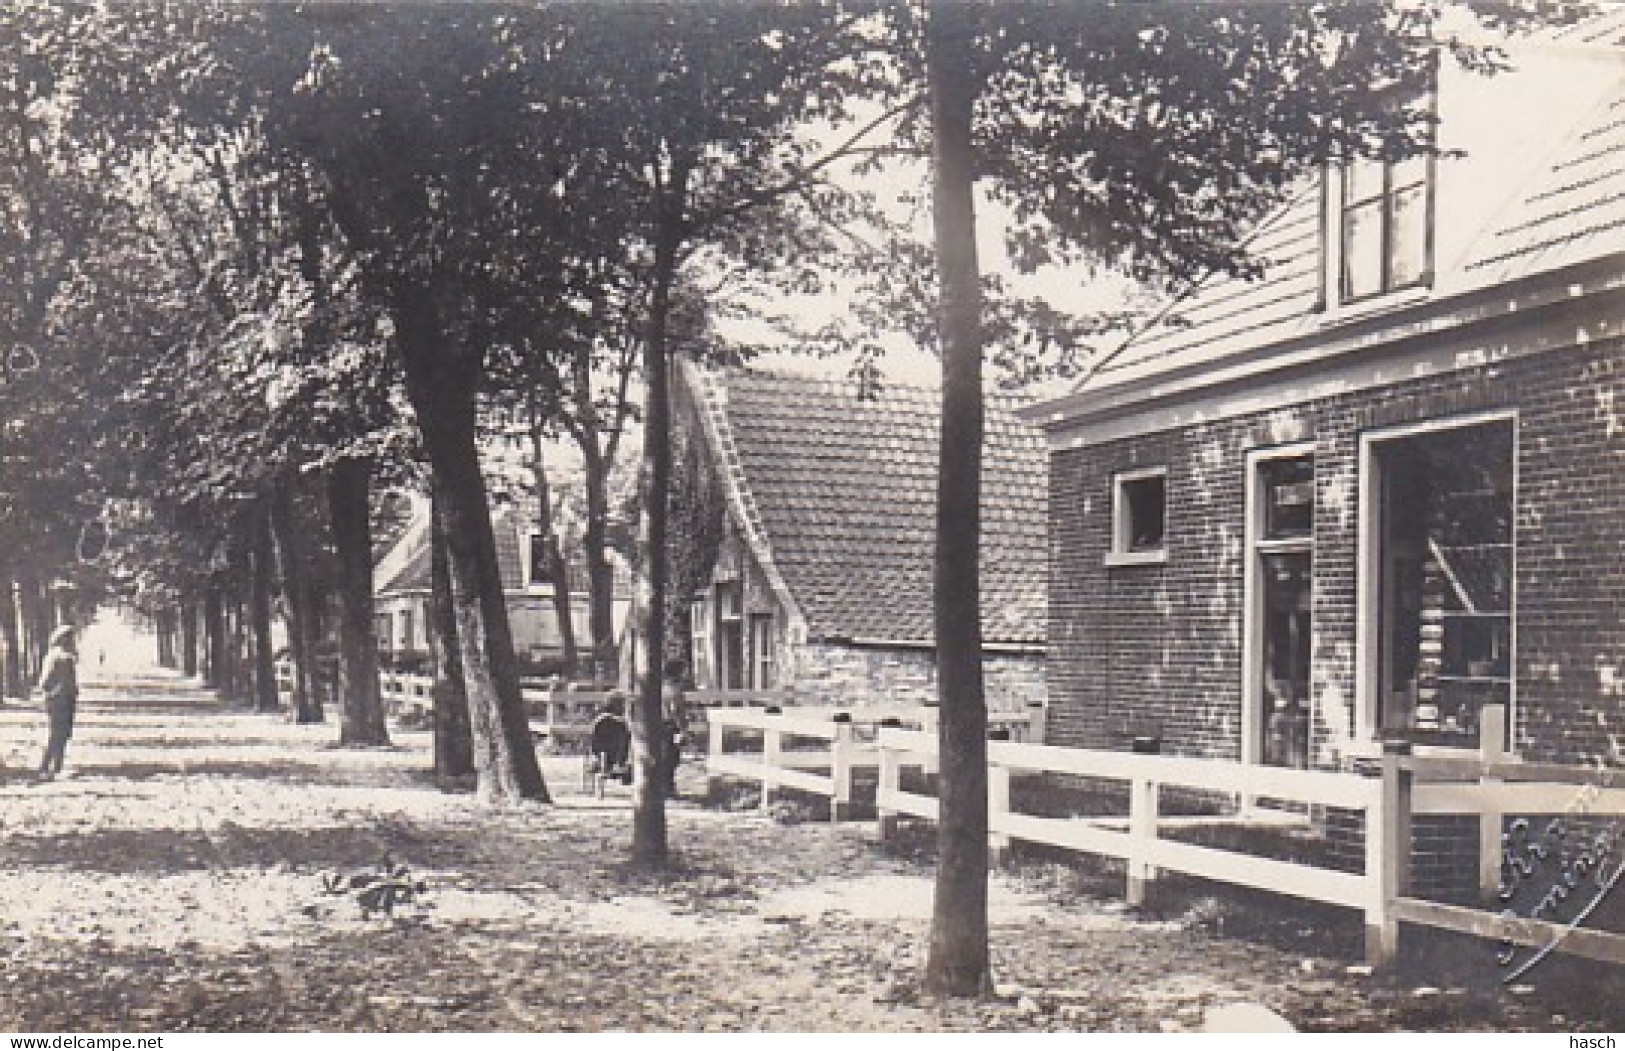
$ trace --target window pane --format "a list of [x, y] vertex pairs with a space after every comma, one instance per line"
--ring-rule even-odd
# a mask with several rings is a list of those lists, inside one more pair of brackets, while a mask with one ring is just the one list
[[1393, 214], [1390, 235], [1390, 287], [1397, 288], [1418, 283], [1424, 278], [1427, 262], [1427, 193], [1425, 184], [1415, 186], [1397, 193], [1392, 200]]
[[1271, 539], [1306, 536], [1312, 534], [1314, 506], [1313, 461], [1309, 456], [1265, 461], [1259, 468], [1263, 490], [1264, 538]]
[[1426, 185], [1428, 170], [1428, 158], [1424, 156], [1416, 156], [1392, 164], [1390, 190], [1395, 193], [1410, 188]]
[[1122, 483], [1121, 492], [1127, 518], [1125, 524], [1125, 538], [1128, 551], [1157, 550], [1163, 548], [1165, 525], [1165, 476], [1160, 476], [1130, 480]]
[[1347, 167], [1345, 185], [1345, 203], [1354, 204], [1379, 198], [1383, 195], [1383, 162], [1366, 159], [1357, 159]]
[[1355, 299], [1382, 292], [1382, 251], [1381, 202], [1377, 201], [1357, 208], [1346, 209], [1344, 216], [1343, 243], [1343, 295], [1345, 299]]
[[1300, 767], [1307, 766], [1308, 716], [1310, 705], [1311, 629], [1311, 556], [1307, 551], [1262, 556], [1259, 577], [1263, 589], [1260, 616], [1262, 632], [1261, 676], [1265, 735], [1263, 755], [1267, 764]]

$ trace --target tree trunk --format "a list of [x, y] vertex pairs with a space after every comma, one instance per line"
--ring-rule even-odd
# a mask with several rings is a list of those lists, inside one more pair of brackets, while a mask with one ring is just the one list
[[42, 583], [34, 577], [25, 577], [20, 582], [21, 609], [25, 636], [23, 651], [25, 659], [24, 668], [25, 682], [31, 685], [38, 677], [43, 665], [43, 661], [52, 627], [51, 621], [52, 611]]
[[593, 678], [599, 682], [614, 682], [618, 669], [618, 658], [614, 627], [614, 570], [608, 556], [608, 468], [593, 436], [593, 448], [583, 447], [584, 486], [587, 507], [583, 543], [589, 583], [589, 628], [592, 645]]
[[253, 663], [252, 672], [254, 707], [259, 712], [274, 712], [280, 709], [272, 637], [272, 593], [274, 585], [274, 556], [269, 503], [262, 500], [262, 505], [254, 510], [251, 527], [252, 531], [250, 611]]
[[424, 441], [444, 524], [458, 648], [469, 712], [479, 796], [489, 804], [529, 799], [550, 802], [524, 708], [486, 491], [476, 447], [475, 391], [480, 361], [445, 344], [430, 290], [405, 280], [395, 294], [398, 342], [408, 391]]
[[980, 482], [983, 422], [981, 304], [975, 239], [972, 116], [978, 86], [972, 67], [974, 8], [940, 1], [929, 8], [926, 43], [933, 149], [933, 218], [941, 301], [939, 306], [943, 383], [936, 541], [934, 616], [939, 698], [939, 855], [925, 986], [935, 993], [976, 996], [990, 981], [987, 914], [988, 848], [986, 709], [983, 682], [979, 584]]
[[443, 517], [440, 511], [442, 498], [434, 497], [431, 526], [431, 589], [428, 637], [433, 667], [434, 739], [434, 768], [437, 779], [447, 782], [475, 774], [474, 753], [468, 702], [458, 644], [456, 608], [453, 601]]
[[390, 743], [380, 688], [375, 631], [369, 506], [370, 462], [360, 459], [343, 459], [328, 474], [328, 503], [338, 565], [340, 609], [340, 745], [386, 745]]
[[21, 638], [17, 617], [17, 606], [15, 586], [9, 577], [0, 576], [0, 644], [4, 649], [4, 664], [0, 671], [0, 699], [7, 695], [18, 697], [24, 696], [24, 677], [22, 665]]
[[[657, 241], [648, 335], [643, 348], [646, 396], [644, 449], [641, 476], [644, 568], [638, 634], [644, 653], [644, 674], [639, 689], [638, 717], [633, 721], [637, 779], [635, 789], [632, 854], [635, 864], [664, 869], [669, 859], [665, 799], [666, 788], [662, 668], [665, 652], [665, 611], [669, 569], [667, 542], [672, 459], [671, 448], [667, 333], [678, 243], [669, 221], [662, 221]], [[662, 199], [659, 208], [663, 213], [670, 207]], [[685, 187], [681, 181], [674, 189], [681, 194]]]
[[156, 629], [157, 658], [159, 666], [172, 670], [177, 666], [176, 647], [176, 614], [173, 606], [166, 606], [158, 612], [155, 619]]
[[533, 465], [536, 481], [538, 532], [544, 546], [544, 557], [553, 592], [552, 599], [559, 631], [566, 678], [575, 678], [578, 656], [573, 620], [572, 600], [568, 565], [561, 551], [557, 533], [554, 528], [550, 488], [545, 471], [543, 437], [535, 403], [531, 403], [531, 433]]
[[195, 596], [188, 592], [184, 597], [180, 606], [182, 663], [181, 669], [187, 677], [197, 677], [199, 670], [198, 611]]
[[271, 525], [282, 573], [283, 589], [286, 600], [289, 653], [293, 674], [291, 701], [296, 722], [304, 725], [324, 721], [322, 701], [315, 683], [315, 662], [317, 647], [317, 619], [310, 576], [305, 557], [301, 530], [298, 523], [289, 484], [280, 485], [273, 499], [271, 511]]
[[227, 641], [225, 619], [225, 607], [220, 585], [217, 581], [207, 584], [204, 603], [205, 664], [203, 678], [204, 685], [218, 692], [222, 691], [225, 685]]
[[54, 612], [47, 583], [35, 578], [29, 582], [28, 596], [31, 622], [29, 654], [30, 658], [29, 677], [31, 681], [37, 680], [43, 668], [45, 656], [49, 647], [49, 639], [54, 627]]
[[251, 569], [245, 548], [241, 548], [233, 559], [228, 617], [230, 626], [229, 665], [228, 681], [231, 704], [252, 707], [251, 662], [248, 649], [249, 641], [247, 592], [251, 583]]

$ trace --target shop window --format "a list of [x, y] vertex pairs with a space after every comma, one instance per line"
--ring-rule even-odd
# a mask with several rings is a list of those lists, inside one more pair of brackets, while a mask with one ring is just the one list
[[1490, 703], [1509, 708], [1512, 698], [1512, 627], [1514, 559], [1513, 424], [1507, 420], [1393, 438], [1373, 445], [1379, 504], [1377, 554], [1378, 713], [1381, 729], [1465, 747], [1477, 744], [1481, 709]]
[[1166, 468], [1156, 468], [1122, 473], [1114, 478], [1112, 555], [1130, 557], [1124, 561], [1160, 558], [1165, 550], [1167, 515]]

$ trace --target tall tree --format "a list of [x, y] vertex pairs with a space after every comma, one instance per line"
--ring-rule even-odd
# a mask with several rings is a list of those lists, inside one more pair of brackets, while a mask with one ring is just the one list
[[[1329, 3], [998, 5], [934, 0], [923, 9], [923, 34], [912, 23], [913, 9], [894, 10], [899, 40], [922, 39], [931, 106], [927, 132], [931, 143], [938, 331], [944, 378], [936, 582], [942, 768], [939, 870], [926, 984], [942, 993], [975, 994], [988, 982], [986, 923], [985, 703], [979, 659], [976, 494], [980, 476], [981, 365], [989, 313], [977, 298], [985, 286], [971, 236], [978, 193], [998, 200], [1015, 214], [1006, 244], [1018, 266], [1064, 263], [1119, 268], [1144, 280], [1175, 287], [1211, 272], [1255, 273], [1242, 233], [1298, 179], [1328, 161], [1360, 155], [1402, 156], [1429, 149], [1432, 116], [1420, 107], [1397, 106], [1377, 85], [1424, 86], [1439, 50], [1433, 6], [1342, 0]], [[1488, 69], [1492, 58], [1479, 49], [1448, 44], [1461, 60]], [[1505, 16], [1509, 5], [1485, 4]]]
[[636, 863], [659, 867], [669, 860], [664, 807], [662, 666], [668, 654], [666, 620], [671, 603], [666, 543], [671, 474], [669, 373], [675, 349], [673, 314], [682, 281], [703, 266], [707, 251], [724, 251], [762, 271], [805, 275], [807, 258], [828, 253], [827, 231], [817, 223], [787, 221], [825, 205], [839, 214], [851, 205], [822, 179], [828, 167], [885, 118], [874, 119], [830, 149], [799, 133], [815, 117], [842, 127], [849, 119], [844, 100], [860, 86], [879, 82], [862, 19], [838, 4], [786, 6], [736, 5], [688, 9], [637, 6], [574, 12], [579, 106], [605, 97], [618, 100], [613, 110], [588, 110], [608, 129], [619, 170], [616, 181], [602, 184], [636, 223], [623, 248], [639, 273], [645, 303], [638, 326], [645, 402], [641, 490], [643, 562], [635, 608], [644, 661], [633, 746], [637, 771], [632, 852]]
[[934, 621], [940, 703], [939, 832], [938, 874], [927, 973], [932, 987], [945, 992], [979, 990], [987, 971], [987, 712], [983, 684], [980, 602], [980, 462], [983, 433], [980, 272], [976, 246], [972, 125], [979, 85], [969, 57], [976, 32], [976, 11], [968, 5], [942, 5], [932, 9], [925, 40], [932, 143], [933, 215], [941, 302], [942, 418], [937, 496]]

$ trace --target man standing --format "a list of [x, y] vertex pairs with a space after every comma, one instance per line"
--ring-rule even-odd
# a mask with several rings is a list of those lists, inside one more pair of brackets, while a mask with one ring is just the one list
[[677, 796], [676, 773], [680, 761], [687, 720], [686, 687], [687, 665], [682, 658], [669, 658], [664, 665], [664, 676], [662, 692], [664, 733], [660, 746], [660, 768], [664, 791], [667, 797]]
[[39, 688], [44, 696], [50, 724], [49, 737], [40, 771], [42, 777], [49, 778], [62, 771], [66, 745], [72, 733], [78, 693], [74, 628], [62, 625], [52, 634], [39, 681]]

